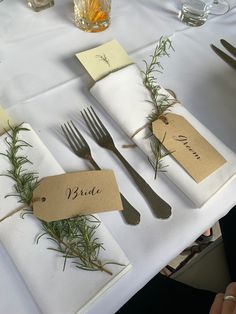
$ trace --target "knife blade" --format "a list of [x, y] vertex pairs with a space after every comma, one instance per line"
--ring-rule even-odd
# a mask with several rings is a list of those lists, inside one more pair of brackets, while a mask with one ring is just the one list
[[226, 40], [222, 39], [220, 41], [223, 46], [235, 57], [236, 57], [236, 48], [228, 42]]
[[212, 44], [211, 43], [211, 47], [216, 54], [225, 61], [225, 62], [236, 70], [236, 60], [235, 60], [221, 50]]

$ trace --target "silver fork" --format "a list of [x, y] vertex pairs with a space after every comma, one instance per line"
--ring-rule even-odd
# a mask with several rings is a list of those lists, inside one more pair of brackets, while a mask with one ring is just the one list
[[168, 218], [171, 214], [171, 206], [166, 202], [158, 195], [155, 193], [147, 183], [134, 169], [126, 160], [118, 150], [115, 145], [113, 140], [110, 134], [101, 121], [92, 107], [85, 109], [81, 112], [82, 116], [93, 137], [100, 146], [108, 149], [115, 153], [120, 160], [126, 168], [143, 195], [146, 199], [155, 217], [164, 219]]
[[[86, 141], [82, 135], [76, 127], [72, 121], [65, 123], [64, 126], [61, 126], [63, 132], [70, 146], [76, 155], [80, 157], [89, 161], [93, 166], [96, 170], [101, 170], [101, 169], [93, 158], [91, 152], [91, 151]], [[137, 225], [140, 221], [140, 214], [128, 201], [124, 196], [120, 193], [123, 209], [121, 213], [123, 217], [126, 222], [127, 223], [131, 225]]]

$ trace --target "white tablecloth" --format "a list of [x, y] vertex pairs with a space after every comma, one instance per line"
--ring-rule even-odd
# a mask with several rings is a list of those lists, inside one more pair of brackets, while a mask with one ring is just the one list
[[[194, 208], [191, 202], [163, 174], [155, 181], [153, 177], [153, 170], [144, 154], [138, 149], [122, 149], [122, 145], [130, 141], [95, 101], [88, 91], [93, 82], [73, 55], [77, 52], [91, 48], [110, 40], [116, 38], [140, 67], [144, 67], [142, 60], [146, 60], [153, 51], [157, 41], [163, 35], [171, 37], [175, 50], [170, 57], [161, 59], [164, 71], [157, 76], [162, 85], [175, 91], [178, 98], [189, 111], [232, 150], [236, 152], [235, 127], [236, 108], [235, 103], [236, 72], [214, 54], [210, 47], [210, 43], [220, 46], [219, 41], [222, 37], [236, 45], [236, 1], [231, 1], [231, 11], [223, 16], [211, 16], [204, 26], [197, 28], [190, 28], [180, 22], [177, 17], [181, 1], [135, 0], [112, 0], [112, 24], [106, 31], [95, 34], [85, 33], [74, 27], [72, 19], [72, 0], [56, 0], [54, 7], [38, 13], [33, 12], [26, 6], [25, 1], [11, 0], [3, 0], [0, 5], [0, 103], [17, 122], [25, 121], [29, 123], [61, 165], [66, 172], [89, 168], [88, 164], [74, 155], [69, 148], [60, 130], [60, 123], [72, 118], [80, 124], [81, 130], [90, 144], [94, 156], [101, 167], [114, 169], [121, 190], [141, 214], [141, 223], [136, 226], [125, 225], [119, 213], [106, 213], [99, 215], [127, 256], [133, 266], [132, 270], [120, 280], [91, 306], [87, 313], [101, 314], [112, 314], [120, 307], [164, 266], [200, 235], [206, 229], [227, 213], [236, 202], [235, 192], [236, 184], [235, 179], [200, 209]], [[80, 117], [80, 110], [92, 103], [111, 132], [118, 147], [127, 159], [143, 176], [157, 193], [173, 206], [173, 214], [171, 218], [164, 221], [154, 218], [145, 201], [122, 166], [111, 153], [97, 146], [91, 138]], [[24, 283], [4, 249], [0, 246], [0, 313], [36, 314], [40, 313]]]

